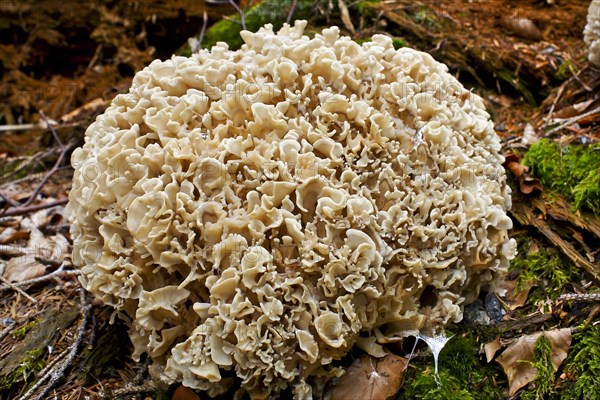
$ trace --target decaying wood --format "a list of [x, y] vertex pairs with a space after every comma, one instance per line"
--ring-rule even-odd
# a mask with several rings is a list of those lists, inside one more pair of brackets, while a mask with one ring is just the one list
[[38, 381], [18, 400], [30, 400], [28, 399], [39, 400], [45, 398], [46, 393], [63, 377], [65, 372], [75, 358], [85, 335], [87, 324], [90, 314], [91, 306], [84, 290], [80, 289], [80, 306], [81, 320], [76, 338], [72, 344], [68, 347], [66, 356], [58, 358], [62, 360], [57, 362], [51, 367], [47, 367], [43, 370], [44, 374], [40, 374]]
[[535, 327], [537, 328], [540, 325], [552, 319], [553, 315], [548, 314], [537, 313], [531, 316], [518, 320], [504, 321], [498, 324], [497, 327], [501, 332], [510, 332], [508, 331], [516, 332], [521, 331], [526, 328]]
[[104, 400], [113, 399], [116, 397], [122, 397], [129, 396], [137, 394], [142, 394], [154, 392], [157, 389], [153, 382], [149, 381], [143, 384], [135, 386], [133, 385], [127, 385], [123, 388], [118, 389], [107, 392], [103, 397]]
[[540, 203], [540, 200], [530, 202], [518, 201], [514, 203], [511, 213], [516, 220], [521, 224], [525, 226], [531, 226], [535, 228], [555, 246], [560, 249], [565, 256], [578, 267], [584, 270], [596, 283], [600, 283], [600, 265], [590, 261], [576, 250], [572, 244], [557, 233], [543, 216], [544, 214], [536, 215], [535, 208], [535, 204], [544, 211], [552, 209], [552, 214], [547, 214], [547, 216], [556, 216], [557, 219], [564, 222], [574, 222], [574, 225], [583, 228], [588, 228], [590, 232], [596, 234], [597, 227], [594, 219], [586, 221], [581, 218], [573, 218], [572, 213], [568, 213], [568, 209], [561, 209], [561, 206], [556, 204], [547, 208], [545, 202]]
[[600, 241], [600, 219], [596, 216], [588, 214], [584, 217], [571, 211], [570, 206], [561, 196], [555, 196], [551, 199], [548, 199], [544, 194], [540, 198], [532, 199], [532, 205], [535, 207], [544, 207], [541, 208], [544, 212], [555, 220], [564, 222], [591, 233]]
[[444, 31], [429, 29], [415, 21], [406, 11], [407, 4], [412, 2], [396, 1], [383, 6], [383, 15], [395, 24], [410, 37], [418, 43], [435, 43], [439, 44], [433, 49], [424, 49], [431, 53], [436, 59], [450, 66], [451, 68], [467, 72], [474, 78], [481, 87], [490, 86], [487, 77], [482, 75], [492, 76], [508, 84], [523, 95], [532, 104], [537, 104], [533, 93], [536, 89], [529, 86], [541, 80], [533, 72], [520, 67], [521, 60], [515, 60], [511, 58], [506, 58], [494, 51], [488, 51], [479, 45], [466, 43], [457, 37], [447, 35]]

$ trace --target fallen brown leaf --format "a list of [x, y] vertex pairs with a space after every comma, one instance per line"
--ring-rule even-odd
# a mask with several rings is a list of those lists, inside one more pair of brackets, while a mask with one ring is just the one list
[[562, 108], [553, 114], [553, 118], [558, 118], [562, 119], [575, 117], [581, 114], [587, 110], [591, 104], [593, 104], [596, 100], [593, 99], [585, 101], [570, 105]]
[[46, 271], [46, 266], [43, 265], [35, 260], [33, 255], [25, 255], [27, 256], [13, 257], [7, 263], [3, 275], [5, 279], [11, 282], [20, 282], [38, 277], [44, 275]]
[[532, 334], [522, 336], [507, 348], [497, 359], [498, 363], [501, 365], [507, 376], [509, 381], [509, 395], [512, 396], [520, 389], [534, 380], [537, 374], [537, 369], [530, 363], [534, 361], [534, 346], [537, 339], [542, 335], [546, 336], [549, 340], [552, 351], [552, 362], [555, 372], [567, 356], [572, 339], [571, 328], [566, 328]]
[[400, 388], [401, 382], [408, 365], [407, 359], [389, 353], [388, 355], [380, 359], [365, 355], [354, 361], [348, 370], [340, 379], [338, 383], [333, 389], [331, 395], [330, 400], [387, 400], [393, 398]]
[[69, 252], [69, 243], [63, 235], [59, 234], [52, 236], [46, 236], [38, 229], [38, 225], [29, 218], [24, 218], [21, 222], [21, 229], [29, 234], [29, 239], [26, 246], [2, 246], [2, 253], [6, 253], [8, 249], [13, 255], [8, 261], [2, 275], [6, 279], [11, 282], [19, 282], [35, 278], [46, 274], [46, 266], [38, 261], [36, 258], [48, 259], [60, 263]]
[[484, 346], [484, 350], [486, 357], [486, 359], [488, 363], [492, 361], [494, 357], [497, 352], [501, 347], [500, 339], [498, 336], [496, 339], [492, 341], [485, 344]]
[[505, 166], [517, 179], [519, 183], [519, 188], [522, 193], [526, 194], [530, 194], [534, 192], [540, 192], [543, 190], [543, 186], [539, 180], [530, 176], [528, 172], [528, 167], [520, 163], [520, 159], [518, 155], [512, 152], [507, 153], [509, 154], [505, 154]]
[[520, 290], [516, 290], [517, 281], [504, 278], [500, 283], [501, 288], [505, 290], [505, 293], [503, 297], [508, 305], [510, 311], [512, 311], [525, 305], [530, 291], [535, 286], [535, 282], [525, 282], [523, 286]]
[[16, 229], [12, 227], [8, 227], [0, 233], [0, 244], [5, 244], [14, 242], [21, 239], [26, 239], [30, 234], [26, 231]]

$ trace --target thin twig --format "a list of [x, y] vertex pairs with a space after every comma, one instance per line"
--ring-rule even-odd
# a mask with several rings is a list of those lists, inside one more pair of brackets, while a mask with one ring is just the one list
[[291, 24], [292, 19], [295, 12], [298, 4], [298, 0], [293, 0], [287, 18], [286, 22], [289, 24]]
[[40, 114], [42, 118], [51, 131], [55, 141], [59, 146], [61, 150], [60, 154], [57, 160], [49, 172], [45, 176], [25, 203], [22, 204], [22, 208], [28, 206], [32, 201], [36, 199], [38, 195], [44, 186], [50, 178], [57, 170], [62, 163], [65, 157], [68, 150], [68, 146], [65, 146], [59, 137], [55, 129], [51, 124], [46, 116], [43, 111], [40, 110]]
[[21, 246], [18, 246], [2, 244], [0, 246], [0, 255], [10, 257], [17, 257], [25, 255], [27, 249]]
[[600, 302], [600, 293], [589, 293], [583, 294], [567, 293], [569, 294], [564, 294], [558, 297], [556, 301], [569, 301], [590, 302]]
[[[19, 287], [24, 287], [29, 286], [40, 283], [46, 282], [53, 279], [63, 277], [73, 276], [77, 276], [82, 273], [78, 270], [63, 270], [59, 269], [59, 270], [53, 272], [49, 274], [36, 278], [15, 283], [12, 285]], [[10, 287], [6, 285], [0, 285], [0, 292], [10, 289]]]
[[34, 256], [35, 261], [36, 261], [44, 265], [45, 265], [57, 268], [61, 266], [62, 262], [59, 260], [44, 257], [38, 256]]
[[43, 127], [38, 124], [21, 124], [19, 125], [4, 125], [0, 126], [0, 132], [11, 131], [29, 130], [34, 129], [44, 129], [44, 127]]
[[11, 323], [5, 328], [0, 332], [0, 341], [1, 341], [13, 330], [16, 325], [14, 321]]
[[[75, 358], [81, 343], [85, 334], [87, 323], [91, 309], [91, 305], [88, 300], [85, 292], [82, 288], [80, 291], [80, 309], [82, 316], [82, 320], [79, 327], [75, 341], [68, 347], [69, 351], [64, 360], [55, 364], [55, 367], [51, 368], [43, 375], [37, 381], [19, 400], [27, 400], [31, 398], [34, 400], [41, 400], [51, 388], [63, 377], [66, 370]], [[47, 380], [48, 382], [35, 397], [31, 397]]]
[[193, 52], [196, 53], [202, 48], [202, 43], [204, 39], [205, 33], [207, 28], [208, 20], [208, 15], [206, 9], [204, 9], [203, 12], [203, 23], [201, 31], [199, 36], [198, 43], [196, 47]]
[[560, 130], [577, 122], [580, 120], [597, 113], [600, 112], [600, 107], [598, 107], [588, 112], [568, 119], [563, 123], [547, 132], [543, 135], [548, 136], [549, 136]]
[[32, 297], [23, 290], [14, 284], [9, 281], [5, 278], [1, 276], [0, 277], [0, 281], [2, 281], [2, 282], [13, 290], [24, 296], [26, 298], [33, 303], [37, 303], [36, 299]]
[[53, 202], [41, 204], [33, 206], [13, 208], [7, 210], [3, 213], [0, 213], [0, 218], [14, 216], [18, 216], [30, 213], [31, 212], [35, 212], [43, 209], [50, 208], [63, 205], [68, 203], [68, 197], [64, 199], [58, 200]]
[[40, 160], [56, 152], [51, 148], [44, 148], [44, 149], [28, 157], [23, 157], [17, 158], [12, 162], [15, 164], [20, 163], [9, 172], [4, 173], [2, 176], [2, 182], [0, 185], [0, 189], [4, 189], [13, 185], [20, 183], [39, 179], [39, 173], [29, 173], [21, 178], [16, 179], [12, 181], [8, 181], [9, 178], [18, 175], [23, 175], [23, 171], [27, 169], [32, 170], [37, 166], [44, 167]]
[[40, 110], [40, 114], [45, 123], [49, 128], [50, 129], [54, 139], [61, 149], [61, 150], [65, 150], [66, 148], [62, 141], [58, 135], [54, 127], [50, 122], [46, 115], [45, 114], [42, 110]]
[[245, 20], [245, 13], [238, 5], [235, 1], [236, 0], [228, 0], [229, 2], [236, 10], [240, 15], [241, 21], [241, 23], [243, 30], [247, 30], [247, 28]]
[[21, 204], [11, 199], [4, 195], [5, 194], [0, 193], [0, 197], [6, 204], [11, 206], [13, 207], [17, 207]]
[[554, 111], [557, 104], [561, 97], [563, 92], [567, 85], [573, 78], [571, 77], [560, 86], [558, 90], [557, 94], [549, 111], [548, 114], [544, 120], [545, 124], [546, 124], [552, 119], [552, 115]]
[[67, 347], [60, 353], [42, 369], [37, 375], [39, 376], [43, 376], [50, 370], [59, 362], [64, 359], [64, 358], [68, 353], [70, 349]]
[[574, 71], [572, 66], [571, 63], [567, 63], [567, 65], [569, 69], [572, 74], [574, 79], [578, 81], [583, 87], [586, 91], [591, 92], [593, 91], [593, 89], [589, 87], [586, 83], [582, 81], [579, 77], [580, 74], [587, 69], [587, 66], [577, 72]]

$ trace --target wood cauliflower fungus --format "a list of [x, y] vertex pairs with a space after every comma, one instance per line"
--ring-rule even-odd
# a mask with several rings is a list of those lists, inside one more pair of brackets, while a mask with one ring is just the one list
[[389, 37], [377, 35], [360, 46], [333, 27], [311, 38], [302, 35], [306, 22], [298, 22], [275, 33], [269, 24], [256, 33], [241, 32], [246, 45], [233, 52], [223, 43], [192, 56], [154, 62], [136, 75], [129, 93], [117, 96], [109, 108], [87, 129], [85, 145], [72, 154], [75, 174], [68, 207], [74, 241], [73, 262], [82, 269], [82, 285], [128, 322], [136, 357], [148, 352], [160, 379], [219, 395], [229, 389], [234, 378], [252, 398], [276, 398], [283, 389], [291, 389], [298, 400], [318, 397], [326, 380], [342, 372], [336, 364], [355, 344], [370, 354], [382, 356], [381, 343], [400, 340], [419, 331], [431, 331], [462, 318], [462, 307], [477, 298], [480, 290], [495, 290], [496, 280], [515, 253], [514, 241], [508, 239], [510, 199], [499, 142], [481, 98], [464, 89], [444, 66], [425, 53], [406, 48], [395, 50]]

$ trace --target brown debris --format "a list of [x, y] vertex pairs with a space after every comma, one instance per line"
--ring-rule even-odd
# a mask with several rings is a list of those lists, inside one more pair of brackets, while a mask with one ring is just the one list
[[567, 356], [572, 338], [572, 328], [566, 328], [522, 336], [505, 350], [497, 359], [507, 375], [509, 380], [509, 395], [512, 396], [520, 389], [534, 380], [537, 374], [537, 369], [531, 364], [534, 360], [534, 348], [536, 340], [542, 335], [546, 336], [549, 340], [552, 351], [552, 362], [555, 372]]
[[353, 363], [334, 388], [331, 394], [330, 400], [387, 400], [394, 398], [400, 387], [405, 372], [408, 365], [408, 360], [402, 357], [391, 354], [388, 355], [380, 359], [367, 355], [363, 355]]
[[505, 168], [510, 171], [519, 182], [519, 188], [522, 193], [527, 195], [543, 191], [543, 186], [539, 180], [531, 176], [528, 172], [529, 168], [520, 163], [520, 158], [515, 152], [510, 152], [505, 155]]
[[523, 38], [537, 41], [542, 39], [542, 33], [532, 20], [528, 18], [522, 17], [511, 16], [505, 15], [500, 18], [500, 25], [506, 29], [510, 32], [515, 34]]

